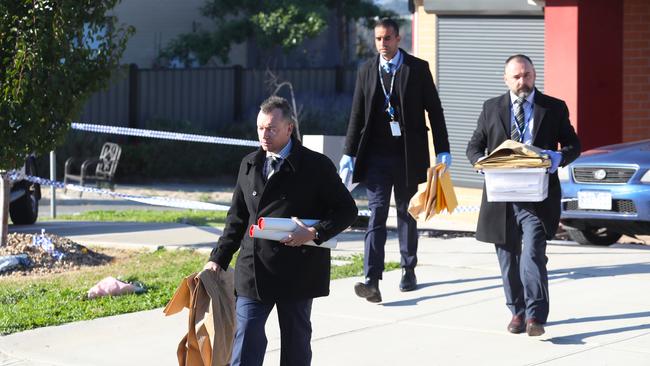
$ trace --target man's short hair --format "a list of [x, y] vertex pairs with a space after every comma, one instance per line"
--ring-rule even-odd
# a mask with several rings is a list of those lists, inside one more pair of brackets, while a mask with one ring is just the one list
[[288, 123], [294, 123], [291, 108], [289, 102], [284, 98], [274, 95], [266, 99], [260, 106], [261, 111], [265, 114], [270, 114], [273, 110], [278, 109], [281, 111], [283, 120]]
[[520, 61], [522, 61], [524, 60], [530, 63], [530, 65], [534, 65], [531, 59], [527, 56], [523, 54], [515, 54], [507, 58], [505, 65], [508, 65], [512, 60], [516, 59]]
[[377, 27], [389, 28], [393, 28], [394, 31], [396, 36], [399, 35], [399, 27], [398, 23], [394, 20], [390, 18], [380, 18], [375, 25], [375, 29]]
[[289, 124], [293, 125], [292, 136], [296, 141], [302, 141], [300, 132], [298, 122], [293, 116], [291, 107], [287, 99], [277, 96], [273, 95], [268, 98], [260, 105], [260, 109], [262, 113], [266, 114], [270, 114], [273, 110], [278, 109], [281, 111], [283, 121]]

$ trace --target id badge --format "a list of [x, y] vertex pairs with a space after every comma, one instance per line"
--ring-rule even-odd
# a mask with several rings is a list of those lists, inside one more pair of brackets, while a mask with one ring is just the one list
[[401, 136], [401, 130], [398, 122], [396, 121], [392, 121], [391, 120], [390, 125], [392, 136], [397, 137]]

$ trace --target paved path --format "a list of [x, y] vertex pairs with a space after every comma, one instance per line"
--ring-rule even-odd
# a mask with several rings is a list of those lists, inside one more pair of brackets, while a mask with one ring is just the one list
[[[330, 297], [315, 299], [313, 310], [313, 365], [581, 365], [579, 364], [650, 366], [650, 246], [619, 244], [607, 248], [578, 246], [569, 242], [551, 242], [548, 248], [550, 279], [551, 313], [545, 335], [535, 338], [507, 333], [505, 328], [510, 316], [506, 308], [493, 246], [468, 238], [442, 239], [423, 236], [420, 240], [417, 290], [406, 294], [398, 291], [399, 271], [388, 272], [380, 285], [385, 302], [377, 305], [355, 297], [352, 287], [359, 277], [332, 281]], [[187, 326], [187, 313], [164, 317], [161, 309], [146, 311], [33, 330], [0, 337], [0, 366], [28, 366], [177, 365], [175, 349]], [[221, 230], [176, 224], [100, 223], [41, 222], [31, 227], [10, 227], [10, 231], [39, 232], [41, 228], [88, 246], [101, 245], [116, 247], [191, 247], [209, 251]], [[437, 216], [432, 222], [419, 225], [422, 229], [439, 230], [474, 231], [476, 211]], [[265, 360], [265, 365], [278, 365], [280, 341], [275, 312], [266, 326], [269, 343]], [[363, 252], [363, 232], [346, 232], [340, 236], [339, 245], [332, 255], [346, 255]], [[458, 193], [461, 206], [478, 205], [480, 190], [468, 190]], [[400, 261], [397, 241], [394, 235], [388, 235], [387, 260]], [[87, 209], [82, 202], [70, 201], [72, 209]]]
[[[551, 314], [545, 335], [535, 338], [507, 333], [505, 329], [509, 316], [505, 305], [493, 247], [470, 238], [443, 239], [422, 237], [420, 243], [420, 264], [417, 269], [419, 288], [406, 294], [398, 291], [399, 271], [388, 272], [380, 285], [385, 302], [376, 305], [357, 298], [352, 289], [357, 277], [332, 281], [330, 297], [315, 299], [313, 311], [313, 365], [580, 365], [650, 365], [650, 251], [649, 247], [637, 245], [617, 245], [607, 248], [577, 246], [570, 243], [554, 242], [548, 247], [551, 301]], [[165, 318], [161, 309], [147, 311], [40, 329], [0, 337], [0, 365], [41, 366], [67, 365], [176, 365], [175, 348], [187, 325], [185, 313]], [[274, 313], [267, 325], [268, 346], [265, 365], [279, 365], [279, 331]], [[347, 233], [335, 255], [361, 251], [363, 246], [362, 233]], [[387, 260], [398, 260], [397, 239], [390, 237], [388, 245]], [[179, 227], [171, 230], [174, 235], [189, 234]]]

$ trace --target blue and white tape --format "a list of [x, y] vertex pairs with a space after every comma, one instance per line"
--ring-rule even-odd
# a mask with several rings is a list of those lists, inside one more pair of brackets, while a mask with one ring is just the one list
[[200, 135], [151, 130], [113, 126], [77, 123], [72, 123], [70, 128], [77, 130], [92, 132], [132, 136], [152, 138], [165, 139], [179, 141], [185, 141], [242, 146], [259, 147], [260, 145], [258, 141]]
[[190, 209], [216, 211], [226, 211], [231, 207], [227, 206], [204, 202], [186, 200], [157, 196], [151, 196], [133, 195], [115, 192], [108, 190], [71, 184], [65, 184], [60, 182], [38, 177], [26, 175], [19, 172], [13, 171], [8, 174], [9, 180], [25, 180], [45, 186], [51, 186], [62, 189], [106, 195], [132, 201], [153, 205], [169, 207]]
[[[100, 194], [137, 202], [154, 205], [177, 208], [216, 211], [226, 211], [231, 207], [227, 206], [204, 202], [169, 198], [169, 197], [133, 195], [115, 192], [109, 190], [83, 186], [72, 184], [65, 184], [61, 182], [23, 174], [17, 171], [8, 172], [8, 178], [13, 181], [22, 180], [26, 180], [44, 186], [52, 186], [56, 188], [65, 189], [81, 192]], [[478, 212], [479, 207], [473, 206], [458, 206], [453, 213], [474, 212]], [[358, 216], [370, 216], [370, 210], [359, 210]], [[390, 208], [389, 215], [396, 216], [395, 208]], [[450, 214], [446, 210], [442, 213]]]

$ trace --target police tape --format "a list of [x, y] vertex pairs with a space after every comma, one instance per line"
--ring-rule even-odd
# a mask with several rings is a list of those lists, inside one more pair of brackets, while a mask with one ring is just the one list
[[92, 132], [142, 137], [164, 139], [179, 141], [199, 142], [217, 144], [223, 144], [241, 146], [259, 147], [260, 145], [258, 141], [201, 135], [151, 130], [113, 126], [77, 123], [72, 123], [70, 128], [77, 130]]
[[52, 186], [57, 188], [81, 192], [100, 194], [137, 202], [153, 205], [177, 208], [216, 211], [226, 211], [231, 207], [227, 206], [204, 202], [186, 200], [157, 196], [150, 196], [134, 195], [115, 192], [108, 190], [71, 184], [64, 184], [64, 183], [43, 178], [23, 174], [19, 172], [13, 171], [8, 174], [8, 178], [13, 181], [20, 180], [26, 180], [44, 186]]
[[[88, 132], [92, 132], [123, 135], [184, 141], [199, 142], [219, 144], [227, 144], [241, 146], [259, 147], [258, 141], [200, 135], [179, 133], [114, 126], [92, 124], [76, 123], [72, 123], [70, 128]], [[92, 188], [73, 185], [67, 185], [70, 187], [60, 187], [67, 189], [76, 190], [84, 192], [88, 189], [95, 193], [104, 194], [108, 194], [119, 197], [123, 194], [115, 194], [114, 192]], [[474, 212], [478, 212], [480, 207], [474, 206], [459, 206], [453, 211], [459, 213]], [[146, 197], [142, 197], [134, 198], [126, 194], [123, 198], [126, 199], [145, 203]], [[370, 216], [370, 210], [359, 210], [359, 216]], [[155, 203], [164, 198], [162, 197], [151, 197]], [[397, 214], [393, 207], [388, 215], [394, 216]], [[173, 208], [179, 206], [169, 206]], [[450, 213], [446, 211], [442, 213]], [[197, 204], [203, 202], [196, 202]], [[62, 183], [56, 182], [62, 185]]]
[[[179, 208], [214, 211], [225, 211], [229, 210], [229, 206], [222, 205], [205, 202], [185, 200], [158, 196], [147, 196], [126, 194], [92, 187], [88, 187], [72, 184], [65, 184], [61, 182], [29, 175], [16, 171], [12, 171], [7, 174], [9, 180], [13, 181], [24, 180], [44, 186], [50, 186], [61, 189], [75, 191], [84, 193], [93, 193], [102, 195], [106, 195], [131, 201], [147, 204], [168, 207]], [[478, 212], [480, 207], [474, 206], [458, 206], [452, 213]], [[367, 210], [359, 210], [358, 216], [364, 216], [369, 217], [372, 211]], [[392, 206], [389, 211], [389, 216], [396, 216], [396, 210]], [[450, 214], [446, 210], [441, 213]]]

